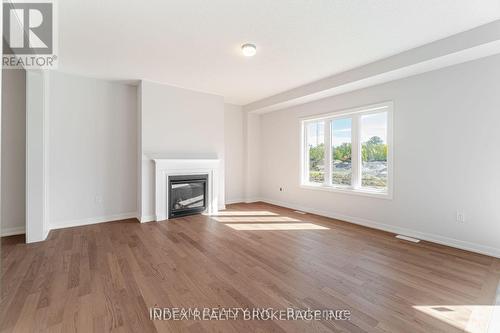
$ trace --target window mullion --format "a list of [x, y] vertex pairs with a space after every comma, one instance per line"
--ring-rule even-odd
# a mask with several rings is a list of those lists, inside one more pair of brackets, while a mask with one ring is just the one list
[[361, 133], [360, 128], [360, 120], [361, 118], [359, 114], [355, 114], [357, 115], [353, 115], [352, 121], [352, 125], [351, 138], [352, 142], [351, 146], [352, 152], [351, 160], [352, 174], [352, 187], [356, 189], [361, 187], [361, 171], [362, 167], [361, 165], [362, 161], [361, 152], [361, 141], [360, 137]]
[[330, 127], [331, 120], [325, 120], [324, 123], [324, 128], [325, 156], [325, 169], [324, 167], [325, 174], [324, 181], [324, 185], [329, 186], [331, 185], [332, 166], [331, 155], [332, 157], [331, 136], [331, 125]]
[[308, 134], [308, 128], [305, 122], [302, 126], [303, 128], [303, 140], [302, 144], [303, 150], [303, 160], [304, 158], [303, 164], [302, 177], [302, 181], [305, 183], [309, 182], [309, 152], [307, 140]]

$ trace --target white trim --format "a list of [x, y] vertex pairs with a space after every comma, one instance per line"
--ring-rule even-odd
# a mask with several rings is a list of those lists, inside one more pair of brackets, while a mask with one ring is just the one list
[[456, 248], [489, 256], [500, 258], [500, 248], [491, 247], [438, 235], [430, 234], [414, 230], [395, 226], [363, 218], [350, 216], [330, 211], [325, 211], [286, 202], [265, 198], [261, 198], [259, 201], [295, 210], [298, 210], [335, 219], [375, 229], [389, 232], [395, 234], [400, 234], [426, 241]]
[[330, 120], [330, 118], [341, 118], [355, 114], [359, 113], [368, 114], [372, 113], [376, 113], [386, 108], [393, 108], [393, 101], [389, 100], [376, 103], [368, 104], [357, 107], [351, 108], [347, 108], [331, 111], [327, 113], [323, 113], [319, 114], [300, 117], [298, 118], [305, 122], [309, 121]]
[[[361, 135], [360, 128], [361, 130], [361, 117], [356, 115], [352, 117], [351, 130], [351, 174], [352, 172], [351, 180], [351, 184], [352, 188], [348, 189], [356, 193], [356, 191], [361, 191], [362, 175], [362, 149], [361, 142], [359, 139]], [[334, 188], [339, 188], [339, 186], [330, 185], [336, 187]]]
[[65, 228], [103, 223], [115, 221], [128, 219], [137, 218], [137, 212], [128, 212], [130, 213], [115, 214], [106, 216], [89, 218], [74, 220], [54, 222], [50, 223], [50, 230], [60, 229]]
[[14, 227], [12, 228], [2, 228], [0, 237], [3, 237], [16, 235], [25, 234], [25, 227]]
[[332, 150], [332, 143], [331, 138], [332, 140], [331, 127], [331, 121], [325, 120], [324, 125], [324, 145], [325, 149], [324, 172], [325, 172], [324, 176], [324, 180], [325, 184], [331, 184], [332, 180], [332, 174], [333, 168], [332, 161], [326, 156], [331, 156]]
[[[347, 194], [353, 194], [392, 200], [393, 196], [394, 179], [393, 174], [394, 164], [393, 151], [394, 153], [393, 124], [394, 103], [390, 101], [379, 102], [379, 103], [341, 110], [299, 118], [300, 134], [300, 168], [299, 187], [307, 189], [328, 191]], [[387, 145], [388, 149], [387, 156], [387, 189], [383, 191], [378, 191], [375, 189], [363, 188], [361, 185], [362, 173], [361, 162], [362, 164], [361, 150], [361, 117], [365, 115], [380, 113], [387, 112]], [[332, 169], [331, 152], [331, 124], [333, 120], [351, 118], [352, 120], [351, 130], [352, 168], [352, 181], [350, 186], [335, 185], [331, 183], [331, 173]], [[325, 169], [325, 175], [323, 183], [315, 183], [309, 182], [309, 161], [307, 145], [307, 124], [320, 121], [324, 121]]]
[[309, 158], [308, 154], [310, 150], [306, 149], [305, 139], [307, 135], [307, 131], [306, 127], [300, 119], [298, 123], [300, 134], [299, 140], [300, 154], [300, 159], [299, 157], [300, 165], [300, 169], [299, 184], [301, 184], [305, 182], [308, 178], [308, 174], [307, 170], [309, 170]]
[[197, 165], [206, 164], [220, 163], [220, 159], [181, 159], [162, 157], [161, 155], [149, 154], [150, 155], [145, 155], [143, 156], [143, 160], [152, 160], [153, 162], [162, 164], [167, 163], [172, 163], [179, 164], [184, 163], [193, 164], [193, 163]]
[[379, 191], [364, 189], [348, 187], [336, 186], [326, 186], [322, 184], [317, 184], [312, 183], [308, 184], [300, 184], [300, 188], [308, 190], [315, 190], [331, 192], [353, 195], [363, 196], [382, 199], [391, 200], [393, 199], [389, 193], [385, 191]]
[[50, 72], [44, 69], [42, 78], [43, 80], [43, 100], [44, 104], [43, 109], [43, 159], [43, 215], [43, 240], [46, 240], [50, 230], [48, 223], [50, 219], [49, 209], [50, 205], [49, 198], [50, 169], [49, 158], [50, 151], [49, 149], [50, 145], [49, 141], [50, 137], [49, 133], [50, 129], [49, 115], [50, 107]]
[[388, 148], [387, 165], [388, 171], [387, 175], [388, 179], [387, 180], [387, 184], [388, 198], [393, 198], [394, 192], [394, 173], [395, 161], [394, 154], [395, 150], [394, 129], [394, 103], [390, 101], [390, 110], [387, 117], [388, 124], [387, 139]]

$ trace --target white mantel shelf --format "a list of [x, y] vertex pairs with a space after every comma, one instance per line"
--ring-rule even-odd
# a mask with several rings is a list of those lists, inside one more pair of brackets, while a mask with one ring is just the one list
[[182, 159], [162, 158], [152, 158], [152, 160], [156, 163], [198, 163], [196, 164], [205, 163], [220, 163], [220, 159]]
[[208, 174], [207, 195], [207, 208], [206, 213], [211, 214], [216, 214], [219, 208], [218, 197], [219, 199], [218, 191], [219, 193], [218, 179], [220, 163], [220, 159], [180, 159], [158, 158], [152, 158], [155, 165], [155, 220], [160, 221], [168, 219], [169, 214], [168, 209], [168, 177], [182, 175], [195, 175]]

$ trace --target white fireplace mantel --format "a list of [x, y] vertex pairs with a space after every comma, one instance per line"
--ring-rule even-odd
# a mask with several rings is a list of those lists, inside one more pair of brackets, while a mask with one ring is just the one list
[[160, 221], [168, 219], [169, 214], [168, 209], [168, 176], [208, 174], [207, 203], [207, 213], [212, 214], [217, 213], [218, 209], [219, 188], [218, 184], [218, 180], [220, 161], [219, 159], [168, 159], [157, 158], [153, 159], [155, 166], [155, 220]]

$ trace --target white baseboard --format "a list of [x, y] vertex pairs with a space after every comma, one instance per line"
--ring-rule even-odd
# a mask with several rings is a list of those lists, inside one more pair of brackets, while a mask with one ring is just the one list
[[4, 228], [1, 229], [1, 233], [0, 236], [3, 237], [10, 236], [14, 235], [25, 234], [25, 228], [24, 226], [22, 227]]
[[389, 232], [396, 234], [400, 234], [427, 241], [460, 249], [500, 258], [500, 248], [496, 248], [483, 245], [437, 235], [430, 234], [414, 230], [386, 224], [363, 218], [350, 216], [334, 212], [315, 209], [295, 204], [264, 198], [260, 198], [260, 201], [288, 208], [307, 212], [339, 220], [372, 228]]
[[137, 218], [137, 212], [129, 212], [131, 213], [126, 213], [104, 216], [100, 217], [90, 218], [75, 220], [66, 221], [51, 223], [50, 226], [50, 230], [87, 225], [102, 223], [133, 218]]

